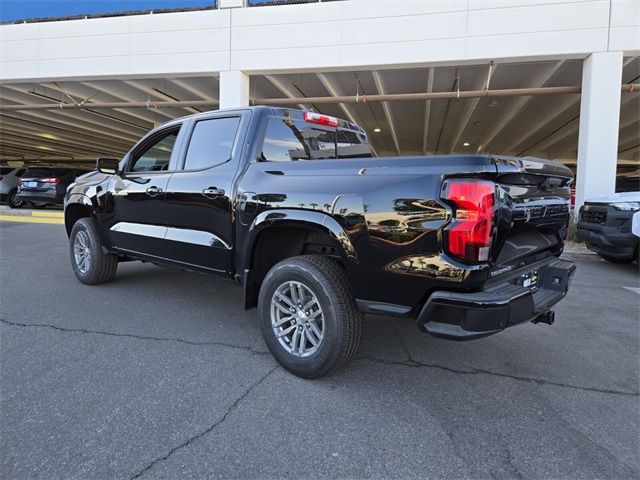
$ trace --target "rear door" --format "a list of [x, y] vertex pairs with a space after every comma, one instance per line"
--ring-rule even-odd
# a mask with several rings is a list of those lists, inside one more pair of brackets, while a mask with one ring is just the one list
[[125, 159], [124, 172], [120, 175], [114, 175], [109, 187], [112, 209], [109, 213], [110, 235], [114, 247], [121, 250], [163, 259], [168, 256], [165, 240], [167, 218], [166, 213], [165, 198], [168, 182], [176, 167], [179, 147], [182, 140], [181, 124], [173, 124], [165, 128], [154, 132], [139, 143]]
[[188, 139], [178, 169], [168, 182], [166, 199], [167, 213], [167, 227], [166, 238], [171, 259], [187, 266], [220, 273], [229, 273], [233, 243], [232, 228], [232, 207], [234, 195], [234, 180], [242, 151], [242, 143], [239, 139], [246, 128], [250, 115], [249, 110], [235, 113], [223, 113], [190, 121]]

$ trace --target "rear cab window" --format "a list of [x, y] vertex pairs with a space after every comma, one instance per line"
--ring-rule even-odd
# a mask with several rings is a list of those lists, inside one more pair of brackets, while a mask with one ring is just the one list
[[306, 160], [314, 160], [363, 157], [371, 157], [371, 151], [365, 132], [340, 128], [333, 128], [305, 121], [304, 118], [292, 118], [288, 116], [273, 116], [268, 119], [262, 151], [259, 156], [259, 161], [280, 162]]

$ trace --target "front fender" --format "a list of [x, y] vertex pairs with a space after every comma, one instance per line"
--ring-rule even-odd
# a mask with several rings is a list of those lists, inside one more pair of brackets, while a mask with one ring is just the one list
[[95, 218], [95, 208], [88, 196], [80, 193], [72, 193], [65, 199], [64, 206], [64, 214], [65, 226], [68, 236], [70, 236], [73, 225], [79, 218], [90, 216], [90, 217]]
[[82, 193], [70, 193], [68, 197], [65, 199], [65, 203], [64, 207], [65, 211], [73, 204], [80, 204], [91, 209], [95, 208], [94, 207], [90, 199], [88, 196]]

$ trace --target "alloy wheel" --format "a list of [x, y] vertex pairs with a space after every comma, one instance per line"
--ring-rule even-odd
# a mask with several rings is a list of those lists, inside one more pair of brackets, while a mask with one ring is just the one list
[[90, 266], [91, 254], [89, 239], [88, 235], [85, 231], [81, 230], [76, 233], [74, 244], [74, 255], [76, 266], [82, 274], [86, 274], [88, 271]]
[[307, 285], [298, 281], [287, 281], [279, 286], [274, 293], [271, 300], [271, 323], [273, 331], [281, 346], [290, 354], [299, 358], [309, 357], [318, 351], [324, 338], [325, 324], [323, 312], [316, 295]]

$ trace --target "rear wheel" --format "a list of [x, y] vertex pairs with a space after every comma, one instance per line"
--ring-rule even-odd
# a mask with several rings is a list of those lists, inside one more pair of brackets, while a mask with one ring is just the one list
[[114, 278], [117, 268], [118, 260], [116, 255], [103, 252], [102, 243], [99, 238], [95, 225], [92, 219], [88, 218], [81, 218], [73, 226], [70, 237], [70, 252], [71, 262], [75, 275], [82, 283], [90, 285], [105, 283], [110, 281]]
[[606, 255], [600, 254], [598, 254], [601, 258], [609, 262], [619, 264], [626, 264], [631, 263], [633, 262], [635, 258], [634, 257], [626, 258], [616, 258], [610, 257]]
[[21, 208], [23, 204], [23, 201], [19, 200], [17, 197], [17, 189], [13, 189], [9, 194], [8, 199], [8, 204], [10, 208], [14, 209]]
[[309, 255], [286, 259], [275, 265], [266, 276], [260, 289], [259, 308], [262, 332], [267, 346], [277, 361], [291, 373], [304, 378], [316, 378], [331, 374], [354, 358], [361, 343], [363, 327], [363, 316], [358, 310], [345, 273], [336, 263], [326, 257]]

